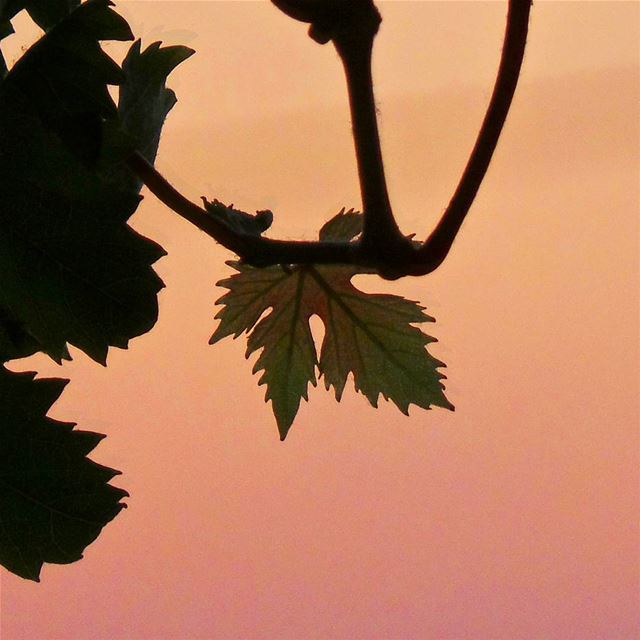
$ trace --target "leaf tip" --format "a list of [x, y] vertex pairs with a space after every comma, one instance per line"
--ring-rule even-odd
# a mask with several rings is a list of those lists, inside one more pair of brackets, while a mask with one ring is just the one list
[[[276, 420], [280, 441], [284, 441], [286, 438], [297, 414], [298, 407], [295, 408], [293, 412], [289, 411], [283, 411], [282, 408], [276, 407], [272, 400], [272, 408], [274, 416]], [[265, 398], [265, 402], [267, 402], [268, 398]]]

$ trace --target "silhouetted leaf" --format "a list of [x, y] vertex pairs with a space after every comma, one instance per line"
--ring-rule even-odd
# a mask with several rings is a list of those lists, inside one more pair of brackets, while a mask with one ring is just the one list
[[[406, 414], [411, 403], [426, 409], [433, 405], [453, 409], [443, 392], [442, 375], [438, 370], [443, 364], [428, 353], [425, 346], [436, 340], [426, 335], [413, 325], [433, 320], [418, 303], [397, 296], [364, 293], [354, 287], [350, 280], [359, 270], [350, 266], [303, 266], [284, 268], [277, 266], [260, 269], [234, 262], [229, 262], [239, 273], [217, 283], [230, 290], [217, 301], [224, 307], [216, 316], [221, 322], [209, 342], [214, 343], [227, 336], [248, 332], [247, 358], [256, 350], [262, 350], [253, 371], [264, 371], [258, 383], [267, 385], [266, 401], [271, 399], [281, 438], [285, 438], [298, 410], [301, 397], [307, 399], [308, 383], [316, 385], [316, 366], [324, 378], [326, 388], [334, 387], [336, 399], [340, 401], [349, 372], [353, 375], [356, 390], [364, 394], [373, 406], [377, 406], [379, 394], [392, 401]], [[357, 234], [358, 228], [351, 214], [345, 219], [342, 211], [325, 230], [324, 238], [347, 241]], [[318, 315], [326, 328], [319, 359], [309, 327], [309, 317]], [[260, 320], [267, 309], [271, 312]]]
[[[80, 0], [0, 0], [0, 41], [15, 32], [10, 20], [22, 10], [26, 10], [34, 21], [44, 30], [48, 30], [61, 20], [80, 4]], [[7, 67], [3, 56], [0, 51], [0, 79], [7, 73]]]
[[157, 152], [162, 126], [169, 112], [175, 104], [177, 100], [174, 92], [165, 86], [166, 78], [178, 65], [193, 55], [194, 50], [184, 46], [170, 46], [162, 47], [160, 42], [153, 43], [141, 52], [141, 43], [138, 39], [131, 47], [121, 67], [125, 76], [125, 82], [120, 91], [119, 114], [123, 129], [134, 138], [138, 150], [152, 165]]
[[[0, 307], [0, 362], [5, 362], [13, 359], [26, 357], [42, 350], [42, 346], [31, 336], [23, 325], [13, 317], [7, 309]], [[0, 407], [0, 418], [1, 420], [2, 411]]]
[[[168, 105], [163, 75], [176, 65], [176, 51], [169, 62], [158, 47], [140, 63], [140, 48], [132, 47], [127, 64], [143, 70], [137, 74], [124, 73], [98, 46], [99, 39], [133, 39], [127, 23], [110, 8], [108, 0], [89, 0], [60, 22], [15, 64], [0, 86], [0, 191], [2, 195], [0, 249], [0, 307], [57, 361], [67, 354], [66, 342], [74, 345], [104, 364], [109, 346], [126, 347], [130, 338], [149, 331], [157, 319], [157, 293], [163, 285], [150, 266], [165, 253], [160, 246], [134, 232], [126, 223], [139, 204], [139, 183], [129, 172], [112, 164], [127, 153], [134, 137], [155, 148]], [[125, 82], [120, 108], [116, 109], [106, 85]], [[142, 124], [142, 114], [147, 110], [154, 115], [153, 126]], [[122, 132], [121, 122], [127, 125], [127, 133]], [[112, 162], [104, 162], [110, 152]]]
[[109, 344], [126, 348], [129, 339], [151, 329], [157, 317], [156, 295], [163, 284], [150, 267], [164, 252], [158, 245], [141, 237], [124, 223], [138, 206], [139, 196], [134, 192], [121, 191], [88, 170], [43, 127], [41, 121], [30, 112], [29, 105], [20, 95], [7, 96], [0, 87], [0, 187], [2, 194], [0, 249], [0, 302], [43, 346], [44, 350], [57, 360], [64, 356], [66, 342], [76, 345], [96, 360], [104, 363]]
[[107, 483], [119, 472], [95, 463], [86, 457], [104, 436], [96, 433], [73, 430], [73, 424], [59, 422], [45, 416], [62, 391], [67, 381], [56, 379], [45, 379], [34, 381], [32, 373], [12, 373], [0, 366], [0, 405], [2, 412], [0, 424], [0, 564], [19, 576], [38, 581], [43, 562], [65, 564], [80, 559], [84, 550], [99, 534], [101, 530], [125, 505], [120, 501], [129, 494]]
[[19, 92], [27, 99], [47, 130], [54, 132], [78, 155], [88, 164], [96, 160], [102, 143], [101, 122], [104, 117], [116, 117], [116, 107], [106, 86], [120, 84], [124, 78], [121, 68], [103, 52], [99, 44], [100, 40], [128, 40], [134, 38], [125, 20], [111, 9], [109, 0], [89, 0], [66, 17], [30, 48], [24, 56], [18, 60], [3, 83], [3, 92]]
[[248, 213], [234, 208], [232, 204], [228, 206], [216, 199], [209, 201], [204, 197], [202, 198], [204, 206], [208, 213], [221, 220], [232, 229], [238, 233], [250, 235], [258, 236], [265, 232], [271, 225], [273, 221], [273, 213], [269, 210], [265, 210], [259, 211], [254, 215]]
[[64, 18], [74, 9], [80, 4], [80, 0], [0, 0], [0, 40], [15, 32], [14, 31], [10, 21], [22, 10], [26, 10], [37, 25], [44, 30], [48, 30]]
[[177, 66], [192, 55], [194, 50], [181, 46], [160, 47], [161, 42], [154, 42], [145, 49], [141, 51], [141, 43], [138, 39], [131, 46], [123, 62], [123, 83], [120, 87], [117, 115], [117, 121], [106, 121], [103, 125], [104, 136], [100, 166], [103, 173], [108, 180], [117, 182], [120, 186], [139, 191], [143, 184], [128, 168], [125, 161], [134, 149], [139, 151], [150, 163], [154, 162], [158, 149], [162, 127], [167, 116], [177, 101], [175, 93], [164, 85], [168, 75]]
[[4, 20], [9, 20], [15, 16], [21, 10], [26, 9], [30, 16], [43, 30], [47, 30], [51, 28], [65, 17], [78, 6], [80, 5], [80, 0], [0, 0], [0, 22]]

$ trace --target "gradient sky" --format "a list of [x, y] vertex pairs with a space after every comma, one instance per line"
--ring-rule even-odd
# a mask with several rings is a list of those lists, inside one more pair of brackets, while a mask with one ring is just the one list
[[[360, 285], [371, 291], [391, 291], [421, 301], [438, 322], [427, 329], [440, 340], [431, 351], [447, 363], [447, 393], [457, 412], [412, 410], [408, 419], [390, 405], [374, 410], [350, 389], [339, 405], [322, 389], [313, 389], [285, 443], [279, 442], [273, 418], [246, 360], [243, 338], [210, 347], [217, 281], [227, 275], [229, 254], [148, 196], [134, 219], [134, 227], [163, 244], [170, 254], [157, 265], [164, 280], [158, 325], [124, 351], [113, 349], [105, 370], [78, 353], [61, 369], [40, 356], [11, 366], [73, 378], [51, 415], [108, 434], [93, 458], [125, 472], [116, 482], [130, 491], [129, 506], [73, 566], [47, 566], [38, 585], [2, 572], [2, 640], [284, 640], [288, 639], [625, 640], [640, 637], [638, 334], [638, 229], [640, 146], [639, 4], [635, 2], [541, 2], [535, 3], [522, 82], [491, 169], [449, 258], [434, 275], [392, 283], [364, 277]], [[276, 236], [313, 238], [320, 224], [342, 207], [360, 205], [342, 74], [334, 51], [310, 42], [304, 29], [264, 2], [172, 2], [119, 2], [143, 41], [183, 42], [198, 50], [171, 78], [180, 99], [163, 133], [158, 167], [191, 198], [214, 196], [247, 210], [273, 208]], [[376, 88], [391, 196], [403, 230], [425, 237], [446, 205], [475, 137], [489, 95], [500, 50], [505, 2], [380, 2], [384, 20], [375, 57]], [[12, 37], [15, 52], [32, 36]]]

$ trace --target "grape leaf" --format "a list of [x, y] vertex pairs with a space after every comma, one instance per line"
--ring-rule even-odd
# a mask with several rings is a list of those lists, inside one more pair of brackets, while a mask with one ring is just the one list
[[319, 239], [324, 242], [346, 241], [350, 241], [357, 237], [362, 231], [363, 222], [362, 213], [351, 209], [346, 212], [344, 207], [340, 212], [323, 225], [319, 232]]
[[119, 108], [120, 121], [124, 130], [135, 139], [137, 148], [150, 163], [154, 162], [159, 143], [162, 126], [169, 112], [177, 102], [176, 94], [165, 86], [166, 78], [178, 65], [193, 55], [194, 50], [184, 46], [170, 46], [162, 47], [160, 42], [153, 43], [141, 52], [141, 43], [138, 39], [131, 47], [122, 65], [125, 81], [120, 91]]
[[21, 577], [38, 581], [43, 562], [65, 564], [80, 559], [84, 550], [99, 534], [102, 528], [116, 516], [125, 505], [121, 500], [129, 494], [107, 483], [119, 472], [95, 463], [86, 457], [104, 436], [97, 433], [74, 430], [74, 424], [60, 422], [45, 416], [61, 393], [67, 381], [58, 379], [33, 380], [33, 373], [13, 373], [0, 366], [0, 401], [3, 417], [0, 432], [0, 564]]
[[301, 396], [306, 399], [308, 383], [316, 384], [317, 356], [308, 321], [313, 312], [309, 295], [314, 286], [308, 269], [298, 268], [288, 271], [276, 266], [259, 269], [233, 262], [229, 262], [239, 273], [217, 283], [231, 290], [216, 302], [226, 306], [215, 316], [222, 321], [210, 340], [212, 344], [229, 335], [236, 337], [244, 331], [249, 332], [266, 309], [273, 306], [273, 312], [258, 324], [249, 335], [246, 357], [258, 349], [264, 349], [254, 367], [253, 373], [265, 369], [258, 384], [267, 384], [266, 400], [271, 400], [280, 433], [281, 439], [285, 438], [298, 410]]
[[[333, 387], [337, 401], [341, 399], [349, 372], [353, 375], [355, 390], [365, 395], [373, 407], [377, 406], [379, 395], [392, 402], [407, 415], [410, 403], [428, 409], [432, 406], [454, 409], [446, 398], [441, 380], [445, 377], [437, 370], [444, 364], [427, 352], [426, 346], [434, 340], [413, 325], [433, 320], [418, 303], [397, 296], [365, 293], [352, 286], [351, 277], [363, 271], [348, 265], [325, 265], [256, 268], [236, 262], [228, 262], [238, 273], [217, 283], [229, 290], [216, 303], [224, 305], [216, 316], [220, 323], [210, 340], [211, 344], [231, 335], [237, 337], [245, 331], [248, 335], [246, 357], [261, 349], [253, 373], [264, 371], [258, 383], [267, 385], [266, 401], [271, 400], [281, 439], [285, 439], [298, 410], [301, 398], [307, 399], [308, 384], [316, 385], [316, 369], [324, 379], [326, 389]], [[348, 241], [360, 232], [361, 223], [351, 211], [345, 214], [343, 210], [322, 229], [321, 238]], [[309, 317], [318, 315], [326, 328], [319, 359], [309, 325]]]
[[[67, 15], [80, 4], [80, 0], [0, 0], [0, 40], [15, 32], [10, 21], [17, 13], [24, 9], [28, 12], [33, 20], [43, 29], [47, 29], [53, 26]], [[7, 69], [4, 58], [0, 52], [0, 77], [6, 73]]]
[[117, 110], [106, 86], [123, 83], [124, 75], [119, 66], [103, 52], [99, 44], [99, 40], [132, 40], [133, 36], [126, 21], [111, 9], [109, 0], [89, 0], [58, 22], [18, 60], [2, 84], [3, 93], [19, 93], [24, 96], [47, 130], [55, 133], [77, 155], [90, 164], [97, 158], [101, 143], [101, 123], [103, 118], [114, 118]]
[[106, 122], [105, 134], [101, 152], [100, 165], [108, 180], [117, 182], [120, 186], [129, 188], [137, 192], [142, 188], [142, 182], [127, 167], [124, 162], [133, 149], [139, 151], [152, 165], [155, 160], [159, 145], [161, 130], [166, 117], [177, 101], [175, 93], [165, 86], [167, 76], [182, 62], [194, 54], [194, 50], [183, 46], [174, 46], [162, 47], [160, 42], [154, 42], [145, 49], [141, 51], [141, 40], [136, 40], [130, 48], [123, 62], [124, 81], [120, 88], [117, 123]]
[[0, 21], [9, 20], [15, 16], [21, 10], [26, 9], [30, 16], [38, 26], [45, 30], [50, 29], [67, 15], [80, 4], [80, 0], [0, 0]]
[[[128, 340], [149, 330], [157, 320], [157, 294], [164, 284], [150, 266], [165, 253], [160, 246], [133, 231], [126, 223], [140, 202], [139, 183], [122, 168], [102, 163], [105, 147], [112, 149], [125, 121], [130, 135], [137, 136], [142, 112], [167, 113], [166, 93], [149, 91], [149, 81], [142, 75], [133, 76], [122, 71], [99, 47], [99, 39], [133, 39], [127, 23], [111, 9], [109, 0], [88, 0], [50, 30], [12, 68], [0, 86], [0, 188], [3, 200], [0, 210], [0, 307], [47, 353], [58, 361], [66, 356], [69, 342], [104, 364], [109, 346], [127, 347]], [[156, 87], [173, 67], [160, 60], [163, 49], [156, 47], [141, 66], [152, 76]], [[155, 151], [163, 118], [157, 117], [154, 125], [139, 136]], [[108, 84], [124, 83], [125, 102], [117, 109], [107, 90]], [[145, 54], [132, 47], [129, 65]]]
[[81, 4], [81, 0], [21, 0], [30, 16], [42, 29], [49, 30]]
[[[0, 362], [5, 362], [14, 359], [27, 357], [37, 352], [42, 350], [42, 346], [30, 335], [23, 325], [12, 316], [9, 310], [0, 307]], [[63, 355], [64, 359], [69, 359], [69, 353]]]

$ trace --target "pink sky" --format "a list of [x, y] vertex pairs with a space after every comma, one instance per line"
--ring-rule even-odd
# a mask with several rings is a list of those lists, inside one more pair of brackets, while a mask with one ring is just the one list
[[[446, 264], [431, 276], [391, 283], [363, 277], [362, 287], [418, 298], [438, 321], [427, 329], [440, 340], [431, 351], [447, 363], [447, 393], [457, 412], [412, 410], [409, 419], [389, 405], [374, 410], [350, 389], [339, 405], [321, 389], [313, 389], [285, 443], [279, 442], [275, 422], [244, 356], [244, 338], [209, 347], [219, 280], [231, 255], [148, 197], [133, 220], [136, 228], [163, 244], [169, 253], [157, 266], [168, 287], [160, 294], [160, 319], [153, 332], [132, 342], [128, 351], [112, 350], [106, 370], [79, 354], [62, 369], [40, 357], [14, 366], [73, 379], [51, 415], [109, 435], [93, 457], [124, 472], [117, 482], [130, 491], [129, 506], [73, 566], [46, 566], [39, 585], [2, 573], [2, 640], [303, 640], [312, 639], [503, 640], [629, 640], [640, 637], [638, 334], [638, 237], [640, 142], [639, 4], [632, 2], [539, 2], [535, 4], [522, 82], [490, 173]], [[360, 206], [341, 71], [333, 50], [312, 44], [303, 26], [288, 20], [265, 2], [120, 2], [136, 33], [198, 49], [170, 81], [180, 97], [163, 134], [158, 167], [190, 197], [214, 196], [247, 210], [273, 208], [276, 236], [312, 238], [323, 221], [344, 206]], [[504, 2], [381, 2], [384, 21], [374, 65], [390, 192], [404, 231], [426, 235], [446, 205], [477, 131], [495, 74], [505, 13]]]

